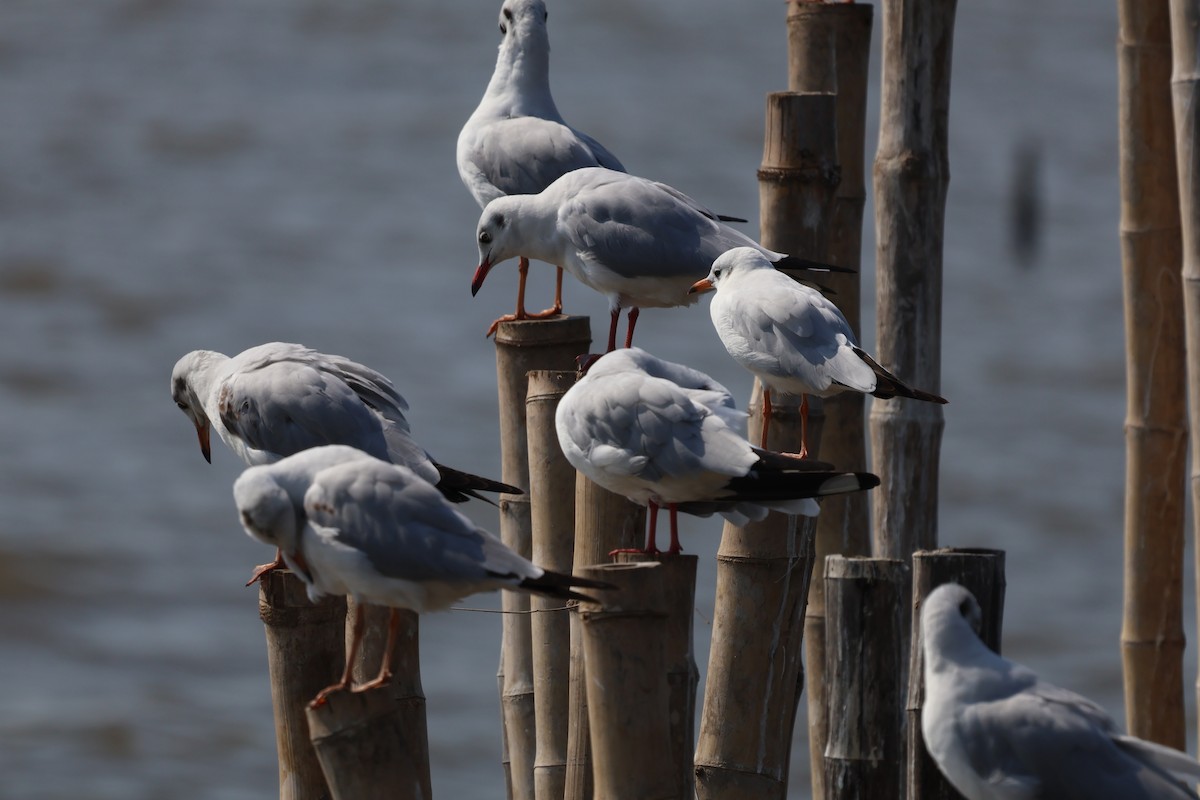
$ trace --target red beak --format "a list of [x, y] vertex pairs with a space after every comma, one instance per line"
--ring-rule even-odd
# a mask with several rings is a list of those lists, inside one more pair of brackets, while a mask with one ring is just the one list
[[474, 274], [471, 285], [471, 292], [473, 297], [475, 296], [483, 284], [487, 276], [493, 265], [486, 256], [477, 268]]
[[211, 464], [210, 431], [209, 425], [197, 425], [196, 428], [200, 446], [203, 455], [207, 462]]
[[711, 291], [715, 288], [711, 281], [706, 278], [698, 281], [691, 286], [688, 291], [688, 294], [701, 293]]

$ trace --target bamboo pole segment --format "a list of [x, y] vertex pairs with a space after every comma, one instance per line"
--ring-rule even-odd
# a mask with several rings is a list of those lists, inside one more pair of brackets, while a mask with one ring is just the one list
[[[881, 130], [874, 168], [876, 215], [877, 361], [912, 385], [936, 393], [940, 385], [942, 254], [945, 201], [949, 175], [947, 149], [951, 54], [956, 0], [883, 0]], [[914, 550], [936, 547], [939, 450], [944, 421], [942, 407], [934, 403], [898, 399], [872, 403], [870, 432], [874, 469], [883, 483], [873, 494], [873, 555], [906, 560]]]
[[[802, 645], [805, 609], [813, 561], [814, 520], [773, 513], [766, 519], [740, 528], [726, 523], [718, 553], [717, 588], [707, 682], [695, 757], [696, 795], [701, 800], [740, 797], [782, 798], [786, 793], [792, 732], [803, 685]], [[759, 172], [763, 243], [772, 249], [822, 259], [826, 253], [829, 214], [837, 181], [834, 96], [826, 93], [774, 93], [768, 96], [763, 162]], [[799, 423], [798, 398], [774, 397], [769, 449], [792, 451], [798, 449]], [[749, 408], [750, 439], [756, 443], [761, 431], [762, 385], [756, 379]], [[823, 418], [819, 404], [810, 399], [808, 443], [811, 452], [818, 452]]]
[[944, 583], [955, 582], [969, 590], [979, 602], [983, 613], [983, 623], [980, 637], [994, 652], [1000, 652], [1005, 584], [1005, 551], [983, 549], [946, 548], [932, 551], [918, 551], [912, 555], [912, 624], [907, 697], [907, 800], [963, 800], [945, 779], [926, 751], [921, 732], [921, 710], [924, 702], [923, 657], [919, 627], [921, 602], [933, 589]]
[[[563, 316], [546, 319], [500, 322], [495, 337], [500, 425], [501, 480], [524, 490], [526, 495], [500, 497], [500, 537], [505, 544], [528, 559], [532, 554], [531, 515], [529, 500], [529, 473], [526, 414], [527, 374], [532, 370], [574, 369], [576, 356], [587, 352], [591, 340], [589, 321], [586, 317]], [[536, 753], [536, 732], [530, 611], [529, 597], [523, 593], [503, 592], [502, 645], [498, 682], [502, 684], [501, 708], [507, 760], [506, 768], [511, 796], [517, 800], [534, 800], [533, 772]]]
[[338, 679], [344, 667], [344, 638], [345, 598], [329, 596], [316, 605], [309, 602], [304, 584], [288, 570], [276, 570], [262, 575], [259, 594], [259, 613], [265, 627], [269, 669], [278, 751], [281, 800], [320, 800], [330, 795], [310, 739], [305, 709], [318, 692]]
[[695, 592], [698, 557], [691, 555], [654, 555], [634, 553], [623, 553], [616, 556], [617, 563], [657, 563], [664, 597], [664, 608], [667, 615], [667, 629], [663, 640], [669, 697], [670, 741], [670, 758], [675, 770], [676, 784], [675, 798], [694, 798], [694, 771], [692, 761], [695, 748], [695, 712], [699, 674], [694, 654], [693, 619], [695, 612]]
[[578, 615], [587, 665], [587, 690], [596, 797], [600, 800], [677, 800], [676, 770], [671, 760], [669, 692], [667, 680], [664, 641], [667, 634], [667, 617], [660, 564], [650, 562], [633, 564], [603, 564], [582, 568], [583, 577], [609, 582], [617, 588], [610, 590], [588, 590], [598, 602], [581, 602]]
[[[573, 569], [575, 477], [574, 471], [561, 452], [555, 426], [555, 413], [558, 402], [575, 381], [575, 371], [538, 371], [529, 372], [526, 408], [531, 495], [532, 560], [544, 568], [568, 574]], [[562, 607], [561, 602], [535, 595], [531, 600], [531, 628], [535, 699], [536, 749], [534, 768], [534, 787], [537, 800], [562, 800], [565, 792], [568, 727], [568, 695], [570, 626], [568, 613], [554, 610]]]
[[[874, 5], [863, 3], [813, 3], [794, 0], [788, 4], [789, 86], [790, 91], [835, 92], [837, 149], [840, 174], [829, 222], [828, 262], [852, 268], [860, 268], [865, 194], [864, 167], [866, 106], [871, 35]], [[823, 766], [828, 726], [825, 672], [826, 612], [824, 580], [811, 581], [804, 632], [809, 742], [813, 800], [825, 799]], [[823, 565], [828, 554], [865, 555], [870, 553], [869, 502], [867, 492], [826, 497], [817, 523], [815, 565]], [[845, 392], [823, 401], [826, 423], [821, 442], [821, 458], [844, 470], [867, 471], [865, 440], [865, 396], [855, 392]], [[822, 280], [835, 291], [837, 304], [854, 331], [861, 331], [861, 275], [832, 272]]]
[[[577, 474], [576, 481], [574, 558], [572, 571], [577, 574], [588, 566], [607, 562], [611, 550], [644, 546], [646, 517], [644, 508], [602, 488], [581, 474]], [[567, 764], [565, 800], [590, 800], [593, 796], [593, 779], [586, 671], [582, 633], [577, 615], [571, 615], [569, 660]]]
[[905, 747], [902, 706], [903, 628], [908, 621], [905, 609], [910, 601], [909, 566], [903, 561], [884, 559], [852, 558], [832, 555], [825, 561], [824, 578], [828, 608], [829, 635], [826, 669], [831, 707], [829, 711], [830, 728], [824, 763], [824, 786], [835, 787], [837, 798], [899, 798], [903, 795]]

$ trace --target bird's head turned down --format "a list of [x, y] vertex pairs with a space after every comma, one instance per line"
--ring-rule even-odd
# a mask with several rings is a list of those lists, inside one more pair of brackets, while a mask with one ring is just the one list
[[294, 505], [284, 488], [278, 484], [265, 465], [246, 469], [234, 483], [233, 492], [241, 523], [247, 534], [262, 543], [280, 548], [286, 552], [294, 552], [297, 548], [299, 535]]
[[499, 16], [499, 28], [502, 35], [508, 37], [511, 33], [515, 35], [530, 29], [545, 28], [548, 15], [545, 4], [542, 0], [504, 0]]
[[749, 247], [739, 247], [727, 251], [715, 259], [707, 277], [693, 284], [687, 293], [691, 294], [719, 290], [722, 282], [728, 280], [733, 276], [750, 270], [763, 268], [774, 269], [772, 262], [756, 249]]
[[226, 357], [218, 353], [198, 350], [186, 354], [177, 361], [172, 371], [171, 382], [171, 399], [192, 423], [196, 430], [202, 454], [207, 461], [211, 464], [210, 429], [210, 422], [205, 411], [202, 398], [210, 389], [216, 363]]
[[956, 583], [947, 583], [936, 587], [923, 601], [921, 612], [921, 621], [923, 630], [936, 625], [942, 627], [957, 626], [959, 619], [963, 620], [978, 637], [982, 630], [982, 610], [977, 600], [970, 591]]
[[477, 243], [479, 254], [479, 264], [476, 270], [471, 284], [472, 296], [476, 295], [491, 269], [497, 264], [518, 255], [510, 248], [511, 214], [509, 209], [515, 198], [507, 197], [499, 197], [492, 201], [485, 207], [477, 226]]

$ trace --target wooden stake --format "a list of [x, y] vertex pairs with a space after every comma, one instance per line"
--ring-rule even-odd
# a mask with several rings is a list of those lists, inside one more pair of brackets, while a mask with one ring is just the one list
[[898, 798], [902, 796], [905, 748], [902, 706], [904, 653], [902, 649], [910, 593], [909, 568], [905, 562], [885, 559], [851, 558], [831, 555], [824, 564], [829, 630], [826, 670], [828, 676], [830, 729], [824, 763], [824, 786], [837, 788], [837, 798]]
[[[575, 381], [575, 371], [531, 371], [528, 376], [527, 415], [533, 561], [544, 568], [560, 572], [569, 572], [573, 569], [575, 478], [574, 471], [561, 452], [555, 427], [555, 413], [558, 402]], [[562, 800], [565, 792], [568, 730], [568, 693], [570, 630], [569, 614], [554, 610], [563, 607], [561, 602], [536, 596], [531, 598], [532, 661], [534, 677], [536, 732], [536, 754], [534, 768], [534, 786], [537, 800]]]
[[[874, 5], [863, 3], [816, 3], [791, 1], [788, 5], [789, 90], [805, 92], [836, 92], [836, 133], [840, 180], [836, 189], [829, 223], [828, 262], [847, 267], [860, 268], [863, 212], [865, 202], [864, 149], [869, 57]], [[811, 582], [804, 631], [809, 741], [813, 800], [825, 799], [823, 764], [828, 727], [825, 672], [826, 624], [824, 581]], [[867, 555], [870, 551], [868, 493], [854, 493], [825, 498], [817, 524], [815, 565], [823, 565], [828, 554]], [[849, 391], [824, 400], [826, 423], [821, 442], [821, 458], [843, 470], [866, 471], [864, 395]], [[860, 332], [861, 275], [832, 273], [821, 281], [836, 291], [836, 302], [854, 331]]]
[[[526, 416], [527, 374], [532, 370], [574, 370], [576, 357], [587, 352], [591, 339], [587, 317], [562, 316], [549, 319], [502, 322], [495, 335], [500, 420], [502, 480], [529, 492], [529, 475]], [[503, 592], [502, 639], [502, 651], [498, 682], [502, 682], [501, 705], [503, 727], [506, 740], [511, 797], [521, 800], [535, 800], [533, 771], [536, 754], [536, 733], [529, 598], [523, 593]], [[500, 535], [505, 544], [528, 559], [532, 554], [532, 543], [529, 495], [501, 496]]]
[[[945, 201], [949, 175], [947, 150], [951, 52], [956, 0], [883, 0], [883, 66], [880, 139], [874, 166], [877, 245], [877, 361], [911, 385], [933, 393], [939, 391], [943, 234]], [[872, 403], [870, 427], [874, 469], [883, 482], [873, 494], [873, 555], [905, 560], [915, 550], [937, 546], [937, 494], [940, 442], [944, 423], [941, 405], [895, 398]]]
[[933, 551], [919, 551], [912, 555], [912, 624], [908, 682], [907, 717], [907, 800], [963, 800], [944, 778], [926, 751], [921, 732], [921, 711], [924, 699], [923, 662], [920, 634], [920, 606], [926, 596], [942, 583], [955, 582], [970, 590], [979, 602], [983, 612], [982, 641], [999, 654], [1000, 646], [1005, 586], [1004, 567], [1004, 552], [999, 550], [947, 548]]
[[1169, 0], [1120, 0], [1118, 47], [1120, 157], [1122, 196], [1121, 235], [1126, 329], [1127, 375], [1124, 614], [1121, 638], [1127, 728], [1132, 735], [1180, 749], [1187, 748], [1183, 698], [1183, 575], [1187, 441], [1187, 397], [1178, 183], [1176, 173], [1170, 84], [1171, 62]]
[[582, 576], [612, 583], [617, 589], [591, 592], [600, 603], [581, 603], [578, 614], [587, 664], [587, 688], [596, 796], [605, 800], [677, 800], [676, 770], [671, 761], [669, 694], [664, 650], [667, 622], [660, 565], [653, 563], [605, 564], [583, 568]]
[[[598, 486], [580, 473], [576, 478], [574, 574], [582, 574], [580, 570], [609, 560], [609, 552], [615, 549], [644, 546], [645, 526], [645, 509]], [[586, 673], [582, 632], [577, 615], [572, 615], [570, 622], [570, 674], [568, 692], [568, 714], [569, 720], [567, 745], [566, 800], [590, 800], [593, 795], [593, 781]]]
[[278, 751], [281, 800], [320, 800], [330, 795], [316, 755], [310, 741], [305, 709], [318, 692], [338, 679], [344, 667], [344, 642], [345, 598], [328, 596], [316, 605], [309, 602], [304, 584], [288, 570], [278, 570], [265, 574], [259, 585], [259, 614], [265, 626], [269, 669]]

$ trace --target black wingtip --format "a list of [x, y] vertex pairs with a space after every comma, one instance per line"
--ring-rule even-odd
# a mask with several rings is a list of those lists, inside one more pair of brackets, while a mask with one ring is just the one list
[[604, 590], [612, 590], [618, 588], [612, 584], [605, 582], [547, 570], [537, 579], [525, 579], [519, 584], [519, 588], [549, 597], [564, 600], [577, 600], [598, 603], [599, 601], [590, 596], [574, 591], [572, 587], [579, 587]]
[[787, 255], [775, 262], [776, 269], [785, 271], [828, 272], [854, 274], [859, 271], [852, 268], [828, 264], [792, 255]]
[[717, 214], [717, 220], [724, 222], [748, 223], [748, 219], [737, 217]]

